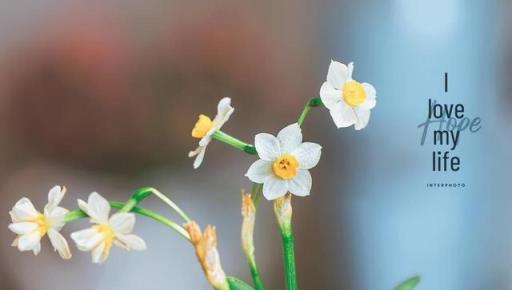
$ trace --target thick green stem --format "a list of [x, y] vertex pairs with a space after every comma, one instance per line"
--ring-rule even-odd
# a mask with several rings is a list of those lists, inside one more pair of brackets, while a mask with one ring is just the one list
[[294, 250], [294, 236], [290, 225], [289, 230], [285, 231], [282, 230], [281, 234], [283, 250], [283, 258], [285, 274], [286, 290], [297, 290], [298, 288], [296, 277], [295, 259]]
[[[130, 211], [137, 214], [150, 218], [172, 229], [190, 242], [190, 238], [187, 232], [180, 226], [176, 223], [169, 219], [153, 211], [139, 207], [132, 207]], [[66, 223], [82, 218], [89, 217], [86, 213], [80, 209], [76, 209], [69, 212], [65, 215], [65, 221]], [[111, 201], [110, 203], [111, 207], [119, 209], [123, 209], [128, 203], [121, 202], [117, 201]]]
[[253, 155], [257, 154], [255, 147], [238, 139], [219, 130], [212, 135], [212, 137], [233, 147], [240, 150]]
[[305, 106], [300, 116], [299, 117], [297, 122], [299, 126], [303, 126], [302, 125], [309, 112], [311, 108], [319, 106], [322, 104], [320, 97], [312, 97]]
[[296, 274], [294, 250], [294, 238], [292, 228], [292, 218], [293, 212], [291, 202], [292, 195], [289, 193], [282, 197], [274, 200], [274, 210], [281, 234], [283, 251], [283, 259], [285, 274], [286, 290], [297, 290], [298, 288], [296, 278]]

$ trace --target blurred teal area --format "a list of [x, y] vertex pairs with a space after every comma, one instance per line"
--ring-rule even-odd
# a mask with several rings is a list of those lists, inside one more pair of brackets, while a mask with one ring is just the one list
[[[0, 288], [16, 290], [37, 289], [209, 289], [191, 248], [180, 237], [145, 219], [138, 219], [135, 232], [146, 239], [149, 249], [143, 253], [114, 250], [106, 264], [99, 267], [90, 263], [90, 256], [72, 247], [73, 260], [63, 262], [44, 239], [42, 253], [37, 257], [8, 247], [14, 236], [7, 229], [9, 208], [21, 197], [28, 196], [41, 208], [52, 185], [65, 184], [69, 190], [63, 206], [73, 208], [93, 190], [116, 201], [126, 199], [135, 188], [151, 185], [168, 194], [202, 225], [216, 224], [222, 263], [227, 273], [250, 280], [240, 245], [240, 190], [251, 188], [244, 174], [254, 158], [215, 142], [210, 145], [202, 167], [194, 171], [186, 153], [197, 145], [189, 133], [200, 112], [211, 116], [220, 97], [230, 96], [236, 110], [224, 130], [251, 143], [257, 132], [273, 133], [295, 121], [308, 97], [317, 95], [331, 59], [355, 63], [354, 79], [373, 84], [377, 90], [377, 105], [365, 130], [336, 129], [325, 108], [313, 109], [304, 126], [305, 140], [323, 144], [323, 159], [313, 172], [312, 196], [293, 199], [299, 284], [302, 289], [390, 289], [405, 278], [417, 274], [423, 278], [418, 290], [461, 290], [512, 289], [512, 242], [510, 181], [511, 155], [510, 46], [510, 4], [504, 1], [418, 0], [305, 1], [299, 0], [243, 2], [227, 0], [205, 3], [185, 1], [43, 1], [0, 1], [0, 212], [5, 213], [0, 235]], [[431, 171], [432, 137], [430, 130], [424, 146], [420, 145], [422, 131], [416, 127], [426, 119], [429, 97], [441, 103], [463, 103], [466, 116], [482, 118], [482, 129], [473, 135], [463, 131], [460, 143], [452, 153], [461, 158], [461, 171], [440, 173]], [[279, 239], [270, 202], [262, 202], [256, 229], [256, 252], [268, 289], [283, 289]], [[428, 188], [427, 183], [466, 183], [464, 188]], [[167, 208], [151, 199], [144, 205], [167, 215]], [[86, 220], [63, 228], [66, 234], [87, 226]], [[449, 91], [444, 93], [444, 72], [449, 74]]]
[[[502, 79], [498, 78], [500, 67], [506, 59], [506, 47], [500, 47], [504, 31], [499, 31], [500, 17], [506, 8], [496, 1], [362, 1], [348, 9], [349, 3], [340, 3], [329, 15], [342, 14], [338, 18], [332, 17], [330, 35], [337, 35], [330, 51], [337, 58], [356, 61], [356, 78], [371, 80], [378, 89], [378, 106], [364, 137], [349, 138], [349, 148], [354, 148], [349, 156], [340, 156], [339, 163], [349, 163], [353, 177], [339, 185], [352, 194], [340, 196], [340, 202], [330, 210], [339, 209], [339, 218], [346, 224], [344, 241], [348, 242], [354, 254], [353, 261], [357, 278], [356, 289], [379, 289], [411, 274], [419, 274], [424, 278], [419, 289], [510, 289], [510, 280], [504, 273], [510, 272], [510, 231], [509, 227], [510, 181], [506, 176], [510, 171], [510, 151], [505, 140], [510, 139], [510, 103], [507, 95], [500, 90]], [[462, 170], [450, 173], [431, 172], [431, 152], [440, 148], [432, 145], [432, 130], [427, 136], [425, 146], [420, 146], [421, 130], [415, 127], [427, 118], [429, 97], [447, 105], [461, 103], [465, 106], [465, 115], [471, 118], [481, 117], [483, 129], [475, 134], [463, 131], [459, 147], [450, 153], [462, 159]], [[466, 183], [466, 188], [426, 188], [427, 182]], [[444, 72], [449, 74], [449, 91], [444, 93]], [[340, 17], [349, 23], [348, 28], [338, 23]], [[362, 138], [369, 144], [360, 146]]]

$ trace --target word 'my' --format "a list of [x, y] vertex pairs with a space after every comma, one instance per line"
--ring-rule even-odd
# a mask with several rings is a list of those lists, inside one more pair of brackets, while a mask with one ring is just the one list
[[459, 157], [450, 155], [450, 151], [453, 151], [459, 143], [461, 132], [467, 129], [473, 133], [477, 132], [481, 127], [481, 120], [477, 117], [472, 120], [464, 115], [464, 105], [460, 104], [439, 104], [429, 98], [428, 107], [428, 113], [426, 121], [420, 124], [417, 128], [423, 128], [423, 133], [420, 145], [424, 145], [425, 139], [431, 125], [439, 122], [439, 127], [433, 131], [433, 145], [438, 145], [449, 146], [449, 151], [436, 151], [432, 152], [432, 171], [446, 171], [449, 169], [453, 171], [459, 171], [461, 162]]

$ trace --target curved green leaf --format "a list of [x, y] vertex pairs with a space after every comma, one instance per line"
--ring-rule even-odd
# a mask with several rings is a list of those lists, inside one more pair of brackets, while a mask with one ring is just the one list
[[413, 289], [419, 284], [420, 280], [420, 276], [413, 276], [404, 281], [394, 288], [393, 290], [411, 290]]
[[254, 290], [254, 288], [253, 288], [243, 281], [237, 278], [233, 277], [227, 277], [228, 285], [229, 283], [230, 290]]

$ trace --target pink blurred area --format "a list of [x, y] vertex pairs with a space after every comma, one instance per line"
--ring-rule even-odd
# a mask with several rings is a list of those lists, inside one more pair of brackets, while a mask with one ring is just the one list
[[[219, 144], [211, 145], [202, 170], [192, 171], [192, 161], [185, 156], [197, 143], [189, 134], [199, 113], [214, 115], [217, 101], [223, 96], [230, 96], [236, 111], [225, 130], [249, 142], [258, 131], [276, 132], [281, 126], [294, 120], [307, 99], [318, 92], [318, 85], [323, 78], [312, 65], [322, 53], [319, 48], [325, 37], [321, 32], [324, 23], [318, 20], [322, 7], [308, 1], [254, 2], [227, 1], [205, 2], [179, 1], [44, 1], [5, 1], [0, 3], [0, 172], [1, 212], [6, 214], [19, 197], [28, 196], [40, 209], [45, 202], [47, 192], [53, 184], [65, 184], [69, 190], [63, 206], [74, 209], [76, 200], [95, 190], [109, 198], [124, 200], [137, 187], [151, 185], [169, 193], [201, 222], [217, 224], [224, 262], [231, 274], [249, 279], [239, 244], [239, 190], [250, 186], [243, 174], [252, 159]], [[191, 251], [180, 238], [147, 221], [138, 221], [137, 231], [146, 238], [151, 249], [144, 254], [115, 252], [108, 263], [100, 267], [90, 264], [88, 253], [81, 253], [73, 247], [74, 260], [62, 262], [44, 239], [42, 253], [37, 257], [17, 251], [7, 245], [14, 236], [5, 228], [8, 222], [6, 218], [0, 232], [0, 289], [138, 289], [149, 286], [153, 289], [209, 289]], [[278, 241], [261, 232], [262, 267], [266, 268], [268, 285], [281, 285]], [[271, 210], [266, 208], [260, 227], [275, 230]], [[86, 226], [86, 222], [66, 227], [67, 232]], [[148, 207], [166, 210], [155, 201], [149, 201]], [[140, 269], [147, 269], [147, 274], [140, 274]], [[24, 273], [31, 273], [29, 280]]]
[[[6, 145], [14, 143], [28, 146], [26, 150], [76, 165], [119, 170], [115, 161], [123, 160], [123, 170], [136, 170], [142, 162], [150, 166], [167, 164], [180, 158], [172, 152], [185, 151], [190, 142], [190, 128], [197, 114], [212, 108], [221, 96], [227, 95], [232, 97], [237, 107], [247, 115], [260, 110], [274, 114], [284, 111], [280, 108], [287, 105], [300, 106], [305, 92], [311, 91], [312, 74], [302, 69], [310, 62], [314, 40], [292, 35], [298, 30], [287, 23], [288, 30], [276, 23], [280, 29], [273, 29], [271, 22], [287, 22], [291, 20], [301, 26], [301, 21], [293, 18], [293, 13], [287, 17], [262, 13], [266, 6], [235, 3], [214, 6], [194, 4], [167, 4], [154, 2], [155, 8], [148, 4], [82, 4], [46, 11], [47, 15], [25, 28], [24, 38], [15, 35], [5, 37], [2, 44], [3, 51], [2, 68], [3, 83], [1, 89], [3, 129], [9, 137]], [[248, 118], [238, 118], [238, 125], [249, 125]], [[263, 106], [272, 99], [273, 106]]]

